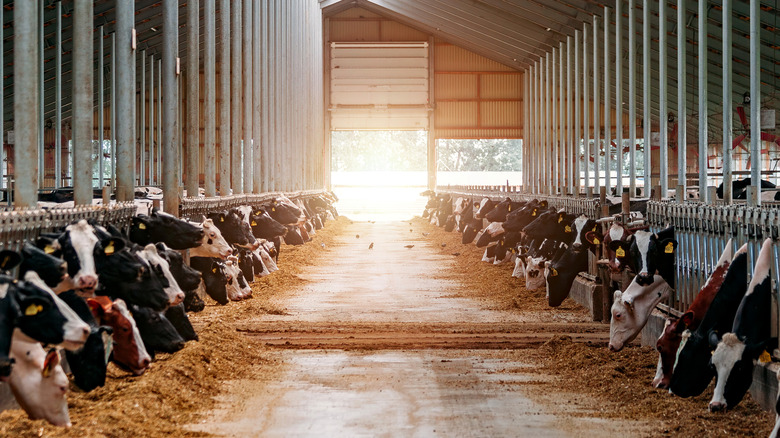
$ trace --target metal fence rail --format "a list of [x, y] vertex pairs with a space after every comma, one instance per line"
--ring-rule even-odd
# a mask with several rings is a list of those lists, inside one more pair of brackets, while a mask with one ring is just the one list
[[260, 194], [247, 194], [218, 197], [196, 198], [185, 198], [181, 201], [179, 209], [179, 217], [189, 220], [198, 220], [212, 211], [229, 209], [237, 206], [248, 205], [254, 207], [258, 207], [282, 195], [292, 199], [304, 199], [314, 197], [326, 192], [323, 190], [306, 190], [308, 191], [288, 192], [272, 192]]
[[567, 196], [540, 195], [519, 193], [520, 186], [442, 186], [437, 188], [437, 193], [444, 193], [449, 194], [454, 197], [459, 196], [472, 198], [489, 198], [493, 200], [502, 200], [508, 197], [514, 201], [529, 201], [535, 199], [542, 201], [547, 201], [549, 206], [558, 209], [564, 209], [568, 212], [574, 214], [584, 214], [592, 218], [597, 218], [600, 214], [600, 207], [599, 200], [595, 198], [590, 198]]

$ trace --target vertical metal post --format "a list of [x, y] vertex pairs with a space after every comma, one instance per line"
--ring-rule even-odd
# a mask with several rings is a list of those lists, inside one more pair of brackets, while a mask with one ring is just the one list
[[238, 194], [243, 193], [242, 151], [242, 110], [241, 103], [242, 81], [241, 44], [242, 40], [241, 11], [241, 1], [233, 1], [231, 7], [231, 49], [230, 53], [231, 57], [231, 107], [230, 122], [232, 155], [231, 178], [231, 184], [234, 194]]
[[[74, 0], [73, 25], [72, 89], [73, 114], [72, 118], [73, 140], [73, 173], [74, 201], [76, 205], [91, 205], [93, 196], [92, 172], [93, 130], [93, 80], [94, 76], [93, 41], [93, 0]], [[38, 53], [29, 47], [16, 43], [15, 50], [19, 55], [14, 62], [27, 62], [23, 58]], [[25, 69], [15, 74], [15, 84], [29, 87], [25, 77], [35, 70]], [[19, 182], [20, 173], [17, 168], [17, 189], [28, 184], [32, 188], [38, 187], [37, 181]], [[17, 115], [15, 122], [21, 125], [35, 126], [34, 119], [21, 121]], [[18, 13], [21, 4], [40, 2], [20, 2], [15, 6]], [[16, 94], [15, 105], [19, 105], [21, 96]], [[16, 153], [17, 161], [24, 154]], [[16, 199], [23, 202], [24, 196]], [[33, 79], [38, 74], [32, 74]], [[38, 11], [36, 5], [33, 10]], [[30, 89], [23, 93], [28, 94]]]
[[253, 108], [253, 98], [252, 87], [253, 83], [252, 60], [252, 4], [254, 0], [244, 0], [243, 5], [243, 67], [242, 71], [243, 81], [243, 100], [244, 104], [243, 113], [243, 188], [245, 193], [252, 193], [254, 190], [253, 185], [254, 181], [253, 172], [254, 168], [253, 159], [253, 153], [254, 149], [253, 140], [253, 129], [252, 122], [254, 113]]
[[[14, 202], [16, 207], [33, 207], [37, 205], [37, 191], [39, 174], [37, 170], [39, 137], [38, 120], [40, 100], [38, 83], [39, 77], [38, 51], [40, 50], [37, 26], [40, 2], [34, 1], [15, 2], [14, 15], [14, 108], [15, 156], [15, 169]], [[74, 42], [74, 56], [83, 56], [83, 32], [74, 32], [74, 38], [82, 37]], [[76, 3], [76, 19], [82, 19], [85, 14], [85, 6], [83, 0]], [[79, 71], [92, 69], [90, 52], [90, 62], [86, 62], [80, 67]], [[83, 116], [83, 106], [74, 108], [74, 116]], [[82, 103], [84, 97], [74, 93], [75, 103]], [[83, 82], [76, 80], [74, 84], [79, 85]], [[83, 132], [80, 125], [79, 134]], [[92, 8], [90, 3], [87, 7]], [[81, 201], [81, 196], [77, 201]]]
[[590, 142], [590, 114], [591, 108], [590, 95], [589, 66], [588, 62], [589, 54], [588, 46], [589, 32], [588, 25], [584, 23], [583, 30], [583, 50], [582, 54], [583, 64], [582, 72], [583, 98], [583, 143], [584, 154], [583, 158], [584, 176], [584, 187], [592, 187], [593, 183], [590, 180], [590, 160], [592, 156]]
[[611, 154], [612, 149], [611, 144], [612, 139], [611, 134], [611, 112], [612, 108], [610, 71], [612, 67], [611, 62], [610, 30], [609, 7], [604, 7], [604, 145], [605, 159], [604, 163], [605, 173], [605, 187], [609, 196], [611, 188], [611, 175], [612, 171]]
[[731, 39], [732, 31], [732, 19], [731, 0], [723, 0], [722, 9], [722, 62], [723, 70], [722, 77], [723, 127], [722, 145], [723, 151], [723, 199], [725, 203], [731, 204], [733, 195], [732, 188], [732, 144], [733, 140], [732, 121], [732, 57], [731, 53], [732, 49]]
[[763, 160], [761, 154], [761, 120], [760, 116], [761, 106], [761, 85], [760, 81], [761, 71], [760, 48], [760, 0], [750, 0], [750, 130], [751, 184], [754, 188], [755, 199], [753, 203], [757, 206], [761, 205], [761, 173]]
[[551, 53], [546, 53], [545, 78], [545, 96], [544, 100], [545, 116], [543, 127], [545, 131], [545, 141], [543, 145], [543, 156], [542, 169], [544, 173], [543, 184], [546, 189], [547, 194], [553, 194], [553, 187], [550, 180], [551, 172], [549, 168], [550, 161], [548, 159], [552, 141], [552, 132], [551, 95]]
[[[686, 63], [687, 50], [686, 29], [687, 31], [686, 14], [686, 0], [677, 0], [677, 93], [678, 115], [677, 119], [678, 127], [678, 186], [682, 186], [682, 190], [681, 199], [677, 199], [677, 202], [683, 202], [686, 196], [687, 184], [687, 114], [687, 61]], [[701, 62], [706, 64], [706, 56]]]
[[[117, 145], [116, 98], [116, 67], [117, 63], [116, 56], [116, 30], [111, 35], [111, 76], [110, 113], [111, 151], [110, 155], [111, 173], [111, 179], [110, 183], [112, 192], [116, 193], [117, 188], [116, 184], [117, 170], [116, 149]], [[128, 112], [132, 111], [133, 115], [131, 119], [134, 121], [134, 110], [131, 106]], [[128, 100], [131, 104], [134, 100], [132, 94]]]
[[666, 12], [667, 6], [665, 1], [659, 4], [659, 106], [660, 144], [659, 169], [661, 192], [660, 196], [666, 199], [668, 192], [668, 125], [667, 102], [667, 48], [666, 25]]
[[[158, 88], [157, 97], [157, 120], [156, 124], [157, 128], [157, 139], [156, 160], [156, 180], [159, 185], [164, 185], [162, 174], [162, 167], [163, 151], [165, 147], [164, 142], [164, 137], [162, 132], [165, 128], [163, 122], [164, 103], [163, 90], [164, 86], [163, 81], [163, 60], [162, 58], [157, 61], [157, 84]], [[178, 154], [173, 156], [176, 157], [173, 161], [178, 160]], [[178, 95], [177, 91], [174, 91], [174, 96]], [[176, 143], [174, 142], [172, 147], [176, 148]], [[178, 184], [176, 187], [178, 193]]]
[[543, 117], [540, 99], [542, 87], [541, 78], [541, 68], [542, 64], [541, 59], [534, 64], [534, 88], [533, 92], [534, 102], [534, 143], [532, 151], [533, 189], [533, 193], [537, 194], [541, 193], [540, 182], [540, 171], [541, 147], [543, 136], [540, 128], [540, 124]]
[[159, 182], [155, 180], [155, 146], [156, 138], [154, 129], [155, 123], [156, 106], [154, 97], [155, 95], [155, 62], [154, 55], [151, 55], [149, 61], [150, 66], [149, 83], [149, 154], [148, 177], [149, 185], [157, 185]]
[[139, 184], [142, 186], [147, 185], [146, 172], [146, 126], [147, 91], [146, 86], [146, 50], [141, 50], [141, 66], [140, 107], [140, 140], [139, 163]]
[[521, 157], [522, 157], [522, 183], [525, 191], [527, 191], [529, 184], [529, 170], [528, 166], [529, 162], [528, 157], [528, 153], [531, 135], [530, 120], [530, 104], [529, 100], [530, 90], [530, 69], [527, 69], [523, 75], [523, 111], [524, 115], [523, 124], [523, 145]]
[[216, 137], [216, 52], [215, 48], [216, 34], [216, 7], [215, 0], [204, 0], [204, 120], [204, 181], [205, 197], [211, 197], [216, 196], [216, 174], [217, 170]]
[[[132, 44], [135, 15], [135, 10], [133, 2], [117, 2], [116, 9], [116, 47], [111, 58], [116, 60], [115, 75], [117, 82], [117, 87], [112, 95], [116, 96], [116, 111], [122, 116], [114, 117], [116, 142], [116, 185], [117, 201], [132, 201], [134, 197], [136, 153], [136, 140], [135, 135], [136, 113], [133, 107], [136, 91], [135, 87], [136, 63], [135, 55]], [[144, 107], [144, 84], [142, 75], [141, 92], [141, 122], [143, 127]], [[144, 146], [144, 135], [142, 129], [140, 138], [142, 150]], [[141, 161], [143, 170], [143, 158]]]
[[[642, 124], [643, 128], [643, 155], [644, 159], [643, 190], [643, 197], [650, 197], [650, 189], [653, 187], [651, 175], [652, 168], [651, 163], [651, 129], [652, 125], [651, 114], [651, 86], [650, 51], [652, 40], [651, 41], [650, 26], [651, 15], [650, 8], [650, 0], [643, 0], [643, 33], [642, 38], [643, 44], [643, 60], [642, 64], [643, 74], [643, 120]], [[662, 113], [661, 118], [664, 117]]]
[[178, 158], [177, 153], [177, 140], [179, 128], [176, 115], [176, 110], [179, 105], [177, 94], [178, 88], [176, 70], [176, 66], [178, 54], [178, 0], [163, 0], [163, 47], [161, 64], [162, 86], [162, 125], [162, 146], [160, 150], [165, 151], [162, 157], [164, 169], [163, 174], [164, 211], [170, 214], [178, 215], [179, 203], [179, 178], [176, 172]]
[[39, 76], [37, 85], [39, 89], [38, 96], [39, 99], [37, 125], [39, 130], [38, 143], [38, 171], [39, 173], [38, 188], [47, 187], [45, 177], [46, 173], [45, 162], [45, 132], [44, 109], [45, 104], [44, 99], [45, 95], [44, 90], [44, 52], [45, 48], [44, 29], [44, 12], [41, 7], [38, 16], [38, 37], [39, 41], [38, 62], [38, 72]]
[[[710, 202], [709, 198], [707, 170], [708, 160], [708, 89], [707, 85], [708, 75], [708, 62], [700, 62], [698, 68], [698, 86], [699, 102], [698, 106], [699, 122], [699, 161], [699, 191], [700, 201], [704, 203]], [[698, 56], [700, 60], [706, 60], [708, 55], [707, 15], [708, 9], [708, 2], [700, 0], [698, 12]], [[727, 109], [724, 106], [724, 113]]]
[[[55, 161], [55, 170], [54, 185], [56, 189], [62, 187], [62, 164], [61, 160], [62, 152], [62, 1], [56, 3], [57, 19], [57, 23], [55, 52]], [[2, 22], [2, 8], [0, 8], [0, 22]], [[2, 58], [0, 58], [0, 64], [2, 64]], [[1, 70], [0, 76], [3, 76]], [[3, 114], [1, 109], [0, 114]]]
[[[427, 141], [427, 147], [428, 151], [427, 155], [428, 181], [428, 188], [432, 190], [436, 190], [437, 178], [437, 148], [435, 134], [435, 120], [434, 111], [428, 111], [429, 123]], [[428, 80], [428, 88], [429, 94], [428, 99], [431, 106], [435, 106], [434, 80], [435, 76], [434, 59], [434, 38], [429, 36], [428, 47], [428, 71], [429, 75]]]
[[551, 78], [550, 87], [551, 91], [550, 98], [551, 115], [550, 122], [551, 135], [550, 150], [550, 159], [551, 169], [549, 181], [550, 194], [557, 194], [560, 188], [559, 161], [559, 128], [558, 79], [558, 70], [556, 63], [558, 56], [558, 50], [553, 47], [551, 57]]
[[263, 29], [261, 7], [262, 2], [258, 0], [252, 0], [255, 1], [253, 8], [253, 54], [252, 58], [253, 62], [253, 93], [253, 158], [252, 162], [253, 168], [253, 193], [261, 193], [264, 189], [263, 182], [262, 163], [263, 159], [262, 154], [262, 134], [261, 130], [262, 120], [262, 83], [261, 70], [262, 66], [261, 53], [262, 46], [261, 33]]
[[628, 65], [629, 75], [628, 79], [629, 109], [629, 192], [631, 197], [636, 196], [636, 111], [636, 65], [635, 54], [636, 48], [635, 39], [636, 35], [635, 24], [635, 0], [628, 0], [628, 31], [629, 35], [628, 42], [628, 54], [629, 52]]
[[566, 137], [566, 131], [564, 127], [565, 120], [564, 109], [565, 111], [564, 98], [565, 87], [564, 76], [564, 50], [563, 41], [559, 45], [558, 53], [559, 57], [558, 62], [558, 94], [558, 140], [557, 144], [558, 148], [558, 152], [556, 158], [556, 163], [558, 163], [558, 172], [557, 176], [559, 189], [558, 192], [564, 195], [567, 183], [565, 178], [567, 174], [566, 165], [567, 160]]
[[593, 158], [594, 156], [594, 168], [595, 178], [594, 191], [599, 193], [601, 185], [600, 164], [600, 146], [601, 142], [600, 137], [600, 114], [601, 110], [600, 97], [599, 47], [599, 17], [594, 14], [593, 19], [593, 111], [594, 145]]
[[580, 194], [581, 180], [580, 168], [581, 146], [581, 89], [580, 85], [581, 81], [580, 72], [581, 74], [580, 63], [580, 31], [575, 29], [574, 46], [574, 111], [574, 126], [572, 147], [573, 151], [572, 163], [573, 169], [573, 183], [574, 195]]
[[[261, 99], [262, 109], [261, 116], [262, 120], [261, 133], [261, 157], [262, 179], [262, 191], [267, 192], [272, 191], [272, 179], [270, 163], [272, 149], [270, 140], [272, 127], [270, 123], [271, 99], [270, 81], [272, 74], [270, 67], [270, 29], [272, 25], [269, 14], [270, 8], [270, 0], [268, 1], [261, 1], [261, 38], [262, 42], [261, 47], [261, 84], [262, 94]], [[323, 61], [327, 64], [330, 61], [326, 57]]]
[[[615, 30], [615, 82], [616, 86], [615, 91], [616, 95], [615, 112], [615, 122], [616, 128], [615, 132], [616, 146], [616, 196], [622, 196], [623, 190], [623, 116], [624, 112], [623, 103], [623, 82], [622, 59], [623, 55], [622, 48], [622, 0], [616, 0], [615, 5], [615, 19], [616, 23]], [[628, 52], [632, 52], [631, 47]]]
[[105, 112], [104, 103], [104, 40], [104, 26], [100, 25], [98, 29], [98, 109], [97, 113], [98, 117], [98, 146], [97, 150], [98, 170], [98, 187], [102, 189], [105, 185], [104, 180], [104, 167], [105, 163], [104, 152], [104, 140], [105, 136], [104, 127]]
[[[199, 163], [200, 149], [200, 127], [199, 123], [200, 95], [199, 85], [200, 81], [199, 44], [200, 25], [199, 16], [199, 0], [187, 0], [187, 56], [186, 79], [187, 110], [186, 133], [186, 182], [185, 187], [188, 197], [198, 197], [200, 167]], [[205, 64], [210, 60], [204, 59]]]
[[219, 69], [220, 75], [219, 112], [220, 127], [219, 131], [220, 157], [220, 177], [219, 192], [221, 196], [228, 196], [231, 192], [231, 120], [231, 97], [230, 86], [231, 66], [230, 62], [231, 58], [231, 29], [230, 0], [220, 0], [220, 48]]

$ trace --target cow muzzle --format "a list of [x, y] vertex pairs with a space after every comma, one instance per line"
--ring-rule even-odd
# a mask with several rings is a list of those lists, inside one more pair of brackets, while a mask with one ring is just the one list
[[722, 402], [713, 401], [709, 403], [709, 408], [710, 412], [721, 412], [726, 410], [727, 408], [727, 404]]
[[636, 280], [637, 284], [641, 286], [648, 286], [652, 284], [654, 280], [653, 276], [648, 274], [645, 272], [646, 273], [641, 273], [637, 275]]

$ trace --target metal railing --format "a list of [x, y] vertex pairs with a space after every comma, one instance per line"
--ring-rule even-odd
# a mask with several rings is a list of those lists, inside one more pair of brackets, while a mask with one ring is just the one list
[[600, 216], [600, 206], [598, 198], [592, 198], [568, 196], [562, 196], [540, 195], [521, 193], [521, 186], [441, 186], [437, 188], [437, 193], [447, 193], [454, 197], [459, 196], [474, 198], [489, 198], [493, 200], [502, 200], [508, 197], [515, 201], [529, 201], [535, 199], [547, 201], [549, 206], [558, 209], [564, 209], [568, 212], [574, 214], [585, 214], [589, 217], [595, 218]]
[[295, 192], [273, 192], [258, 194], [244, 194], [219, 197], [197, 198], [185, 198], [180, 202], [179, 213], [179, 217], [189, 220], [200, 220], [201, 217], [205, 217], [209, 212], [219, 210], [224, 210], [243, 205], [248, 205], [254, 207], [258, 207], [281, 195], [283, 195], [291, 199], [308, 198], [317, 196], [326, 192], [323, 190], [307, 190]]

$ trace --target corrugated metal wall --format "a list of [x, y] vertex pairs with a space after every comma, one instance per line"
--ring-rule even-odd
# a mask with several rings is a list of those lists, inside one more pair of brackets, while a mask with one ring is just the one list
[[[454, 45], [436, 40], [434, 46], [434, 100], [435, 138], [485, 139], [498, 138], [522, 138], [522, 95], [523, 73]], [[351, 8], [329, 18], [330, 42], [387, 42], [428, 41], [429, 35], [395, 21], [361, 8]]]

